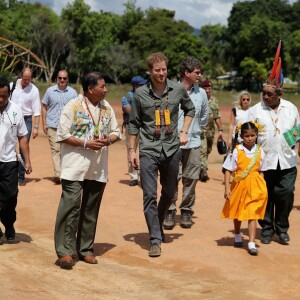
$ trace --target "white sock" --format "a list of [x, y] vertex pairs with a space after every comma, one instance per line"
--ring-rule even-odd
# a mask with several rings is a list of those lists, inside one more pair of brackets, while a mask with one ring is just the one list
[[242, 240], [243, 242], [242, 237], [240, 233], [239, 234], [235, 234], [235, 242], [242, 242]]
[[254, 249], [252, 248], [256, 249], [256, 247], [255, 242], [249, 242], [248, 245], [248, 249]]

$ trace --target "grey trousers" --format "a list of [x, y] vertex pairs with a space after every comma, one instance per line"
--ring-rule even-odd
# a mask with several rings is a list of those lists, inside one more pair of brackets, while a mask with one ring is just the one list
[[93, 255], [93, 247], [99, 210], [103, 194], [106, 184], [92, 180], [76, 181], [71, 181], [62, 179], [62, 193], [57, 213], [54, 238], [57, 256], [60, 257], [67, 255], [77, 255], [81, 257], [89, 255]]
[[[167, 211], [174, 196], [177, 191], [178, 186], [177, 184], [177, 180], [179, 169], [179, 164], [181, 156], [181, 151], [179, 147], [178, 150], [172, 155], [167, 158], [163, 151], [159, 157], [154, 156], [148, 153], [140, 152], [140, 176], [143, 193], [143, 197], [144, 213], [150, 236], [150, 240], [152, 244], [157, 243], [161, 243], [162, 237], [162, 225]], [[162, 187], [159, 203], [157, 203], [157, 184], [158, 170], [160, 174], [160, 183]]]
[[[182, 155], [180, 165], [178, 179], [178, 183], [182, 178], [183, 190], [182, 197], [182, 201], [179, 208], [182, 210], [188, 211], [193, 215], [193, 207], [195, 203], [196, 197], [195, 189], [198, 181], [199, 181], [200, 167], [200, 152], [199, 148], [187, 149], [181, 149]], [[172, 200], [172, 204], [170, 205], [169, 210], [176, 210], [176, 203], [178, 199], [178, 190], [174, 196]]]

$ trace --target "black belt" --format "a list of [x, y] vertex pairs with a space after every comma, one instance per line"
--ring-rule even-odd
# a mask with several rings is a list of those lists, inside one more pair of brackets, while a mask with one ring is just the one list
[[27, 115], [29, 116], [24, 116], [24, 119], [27, 119], [32, 118], [32, 115]]

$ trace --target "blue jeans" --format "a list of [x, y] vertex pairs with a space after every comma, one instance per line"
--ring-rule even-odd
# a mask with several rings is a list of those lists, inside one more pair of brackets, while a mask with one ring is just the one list
[[[29, 143], [31, 135], [32, 129], [32, 116], [24, 116], [25, 125], [26, 125], [28, 133], [27, 134], [28, 143]], [[21, 179], [25, 179], [25, 169], [20, 162], [18, 170], [18, 178]], [[24, 161], [24, 157], [20, 149], [20, 153]]]

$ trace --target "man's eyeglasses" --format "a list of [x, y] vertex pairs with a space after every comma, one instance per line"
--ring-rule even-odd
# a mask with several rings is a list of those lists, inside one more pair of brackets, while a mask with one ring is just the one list
[[67, 80], [67, 77], [58, 77], [59, 80]]
[[201, 71], [194, 71], [191, 73], [194, 73], [198, 75], [201, 75]]

